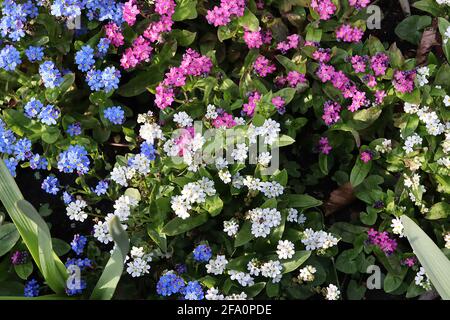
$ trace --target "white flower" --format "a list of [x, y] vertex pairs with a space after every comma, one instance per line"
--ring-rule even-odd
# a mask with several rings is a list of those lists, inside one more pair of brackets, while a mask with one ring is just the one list
[[288, 211], [287, 221], [290, 222], [297, 222], [298, 218], [298, 210], [294, 208], [289, 208]]
[[446, 242], [445, 247], [448, 249], [450, 249], [450, 232], [448, 233], [444, 236], [444, 241]]
[[149, 174], [150, 170], [150, 161], [145, 155], [141, 154], [137, 154], [131, 159], [130, 164], [130, 168], [133, 169], [139, 173], [143, 175]]
[[214, 182], [208, 178], [207, 177], [203, 177], [203, 178], [197, 181], [197, 182], [204, 191], [208, 196], [212, 196], [216, 194], [216, 190], [214, 186]]
[[144, 123], [140, 128], [139, 135], [147, 142], [151, 144], [154, 144], [154, 140], [157, 139], [163, 140], [163, 134], [161, 129], [159, 125], [155, 123]]
[[66, 207], [66, 211], [69, 218], [71, 220], [82, 222], [88, 217], [87, 213], [82, 210], [87, 207], [87, 203], [83, 200], [77, 200], [72, 202]]
[[279, 240], [276, 253], [277, 253], [279, 259], [291, 259], [295, 252], [295, 248], [293, 243], [291, 241], [287, 240]]
[[439, 159], [438, 158], [437, 163], [440, 165], [447, 168], [448, 169], [450, 169], [450, 157], [444, 157]]
[[308, 282], [310, 282], [314, 280], [314, 274], [315, 274], [317, 270], [313, 266], [309, 265], [308, 265], [301, 269], [300, 269], [298, 278], [303, 281]]
[[133, 277], [138, 277], [142, 276], [147, 273], [149, 273], [150, 267], [147, 262], [147, 261], [141, 258], [137, 258], [127, 263], [127, 273], [128, 273]]
[[94, 236], [98, 241], [102, 243], [107, 244], [113, 241], [113, 239], [109, 232], [108, 225], [106, 222], [98, 221], [94, 226]]
[[174, 211], [177, 216], [183, 219], [187, 219], [190, 216], [189, 211], [191, 208], [190, 204], [181, 196], [172, 196], [171, 201], [171, 207]]
[[431, 283], [427, 275], [426, 274], [425, 269], [422, 267], [421, 266], [415, 277], [415, 284], [423, 288], [428, 291], [431, 290]]
[[306, 221], [307, 220], [305, 215], [304, 214], [300, 214], [297, 221], [298, 224], [304, 224]]
[[259, 267], [259, 261], [255, 258], [252, 259], [252, 260], [248, 262], [247, 266], [247, 270], [248, 270], [250, 275], [256, 276], [260, 276], [259, 275], [261, 271]]
[[381, 153], [386, 153], [392, 151], [392, 141], [388, 139], [384, 139], [381, 145], [377, 145], [375, 148], [375, 150]]
[[221, 170], [227, 167], [228, 165], [228, 163], [226, 159], [222, 158], [217, 158], [215, 161], [215, 165], [218, 170]]
[[266, 167], [268, 166], [272, 158], [272, 154], [271, 156], [270, 152], [262, 152], [258, 157], [258, 163], [263, 166]]
[[144, 251], [143, 247], [139, 247], [133, 246], [130, 252], [131, 257], [134, 259], [138, 258], [142, 258], [144, 255]]
[[261, 182], [259, 178], [255, 178], [251, 176], [246, 176], [245, 179], [242, 180], [243, 185], [245, 186], [250, 190], [255, 191], [259, 191]]
[[237, 162], [244, 163], [248, 156], [248, 148], [246, 144], [245, 143], [241, 143], [236, 145], [236, 149], [233, 150], [231, 154], [231, 155]]
[[117, 166], [115, 167], [114, 167], [111, 173], [111, 179], [121, 186], [126, 187], [128, 186], [128, 180], [132, 179], [136, 172], [136, 170], [134, 169], [123, 166]]
[[330, 234], [322, 230], [318, 231], [313, 231], [310, 227], [304, 231], [304, 238], [300, 241], [306, 246], [306, 250], [310, 251], [315, 250], [325, 250], [334, 246], [338, 243], [339, 240]]
[[403, 149], [408, 153], [414, 152], [413, 151], [413, 147], [416, 146], [421, 146], [423, 141], [421, 137], [417, 134], [415, 133], [410, 136], [407, 137], [405, 141], [405, 146], [404, 144]]
[[278, 138], [279, 132], [281, 131], [280, 126], [280, 124], [274, 120], [270, 119], [266, 119], [263, 125], [264, 126], [257, 128], [259, 129], [259, 133], [264, 139], [264, 143], [268, 144], [269, 145], [273, 144]]
[[273, 182], [261, 182], [260, 185], [259, 189], [266, 197], [270, 198], [274, 198], [283, 194], [284, 190], [284, 187], [279, 183], [275, 181], [271, 181]]
[[232, 186], [237, 189], [241, 189], [244, 184], [244, 179], [240, 174], [238, 171], [232, 178]]
[[248, 215], [252, 223], [251, 229], [251, 233], [256, 237], [265, 237], [270, 234], [272, 228], [277, 227], [281, 222], [281, 215], [279, 211], [274, 208], [256, 208], [249, 211]]
[[183, 111], [184, 112], [179, 112], [175, 114], [173, 120], [182, 127], [188, 127], [192, 126], [193, 120], [187, 113]]
[[419, 108], [419, 106], [415, 104], [410, 104], [412, 103], [405, 102], [404, 107], [404, 112], [410, 114], [416, 114], [418, 112]]
[[236, 124], [236, 126], [243, 125], [247, 124], [246, 123], [246, 120], [244, 118], [240, 117], [236, 117], [235, 116], [234, 121]]
[[223, 294], [219, 294], [219, 290], [217, 288], [213, 287], [209, 289], [208, 289], [205, 295], [205, 299], [208, 300], [224, 300], [225, 298]]
[[241, 294], [232, 294], [228, 296], [225, 297], [225, 300], [246, 300], [247, 298], [247, 294], [244, 292], [239, 293]]
[[207, 107], [207, 111], [205, 117], [205, 118], [209, 120], [213, 120], [217, 118], [218, 116], [218, 112], [217, 114], [216, 107], [213, 105], [209, 104]]
[[226, 169], [225, 169], [218, 171], [219, 178], [226, 184], [230, 183], [232, 181], [231, 177], [232, 177], [230, 172]]
[[185, 201], [192, 204], [197, 203], [204, 203], [206, 199], [206, 194], [202, 187], [198, 184], [198, 183], [194, 182], [193, 183], [189, 183], [184, 186], [182, 191], [181, 194]]
[[272, 278], [272, 282], [275, 283], [279, 282], [281, 279], [282, 266], [280, 262], [278, 261], [274, 261], [270, 260], [269, 262], [264, 263], [261, 267], [261, 275], [264, 277]]
[[446, 95], [443, 100], [443, 102], [446, 107], [450, 107], [450, 96], [448, 95]]
[[223, 231], [227, 233], [228, 236], [232, 237], [236, 235], [239, 229], [239, 226], [236, 220], [234, 219], [230, 219], [232, 220], [224, 221], [224, 227]]
[[131, 212], [132, 208], [138, 205], [138, 201], [135, 199], [131, 197], [124, 195], [120, 196], [115, 202], [114, 206], [113, 206], [115, 210], [114, 213], [119, 219], [121, 221], [127, 221]]
[[333, 285], [334, 284], [329, 284], [327, 288], [326, 287], [326, 292], [325, 299], [328, 300], [338, 300], [340, 296], [340, 291], [337, 286]]
[[228, 262], [224, 255], [217, 255], [216, 259], [210, 259], [208, 263], [209, 264], [206, 264], [207, 273], [211, 273], [215, 275], [218, 275], [223, 274], [224, 271]]
[[401, 218], [395, 218], [393, 219], [392, 220], [391, 226], [393, 229], [393, 233], [399, 235], [400, 237], [404, 237], [403, 231], [404, 229], [404, 227], [400, 219]]
[[430, 75], [429, 71], [430, 72], [429, 68], [426, 66], [424, 66], [417, 69], [417, 73], [416, 77], [419, 87], [421, 87], [428, 83], [428, 76]]
[[253, 285], [254, 283], [254, 278], [249, 274], [242, 272], [241, 272], [234, 270], [230, 270], [229, 272], [230, 278], [231, 280], [235, 280], [238, 281], [239, 284], [244, 287]]

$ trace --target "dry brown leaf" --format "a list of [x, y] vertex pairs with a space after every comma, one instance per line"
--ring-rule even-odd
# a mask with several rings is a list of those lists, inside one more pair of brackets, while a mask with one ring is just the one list
[[324, 207], [326, 217], [327, 216], [332, 214], [346, 207], [357, 199], [353, 193], [353, 188], [350, 182], [349, 182], [342, 185], [333, 191], [331, 193], [329, 199], [325, 202]]
[[438, 45], [439, 45], [439, 43], [437, 39], [437, 21], [438, 20], [434, 19], [431, 27], [425, 29], [422, 35], [421, 40], [419, 46], [417, 50], [416, 57], [417, 64], [420, 65], [426, 62], [428, 53], [430, 52], [432, 47]]

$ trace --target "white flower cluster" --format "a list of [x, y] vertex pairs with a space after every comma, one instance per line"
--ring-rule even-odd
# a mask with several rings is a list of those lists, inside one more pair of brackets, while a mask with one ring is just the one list
[[246, 300], [247, 296], [245, 292], [241, 292], [240, 294], [234, 294], [227, 296], [222, 295], [224, 294], [220, 294], [218, 288], [213, 287], [209, 289], [208, 289], [205, 295], [205, 299], [208, 300]]
[[230, 276], [231, 281], [232, 280], [236, 280], [242, 287], [250, 286], [254, 285], [254, 278], [248, 273], [238, 271], [234, 270], [231, 270], [228, 272]]
[[413, 148], [416, 146], [421, 146], [423, 141], [421, 137], [416, 133], [412, 134], [412, 135], [407, 137], [405, 141], [405, 146], [404, 144], [403, 149], [407, 152], [405, 153], [410, 153], [414, 151]]
[[338, 243], [339, 239], [338, 239], [331, 234], [326, 232], [322, 230], [318, 231], [315, 231], [309, 228], [304, 231], [304, 237], [301, 241], [305, 246], [307, 251], [320, 250], [325, 250], [334, 246]]
[[213, 181], [205, 177], [195, 182], [187, 183], [189, 184], [184, 185], [182, 190], [181, 195], [176, 196], [172, 196], [171, 201], [171, 207], [174, 211], [176, 215], [183, 219], [187, 219], [190, 215], [189, 210], [192, 210], [192, 205], [204, 203], [207, 196], [212, 196], [216, 194]]
[[279, 259], [288, 259], [292, 258], [295, 252], [295, 248], [294, 243], [288, 240], [279, 240], [276, 253], [277, 253]]
[[74, 220], [76, 221], [83, 222], [87, 217], [88, 216], [86, 212], [85, 213], [83, 209], [87, 207], [87, 203], [83, 200], [78, 199], [68, 204], [66, 208], [67, 216], [68, 216], [70, 220]]
[[388, 139], [384, 139], [381, 144], [382, 145], [377, 145], [375, 148], [376, 151], [382, 153], [390, 153], [388, 152], [392, 151], [392, 141]]
[[289, 208], [288, 211], [287, 221], [290, 222], [295, 222], [299, 224], [304, 224], [306, 221], [306, 216], [303, 214], [298, 215], [298, 210], [294, 208]]
[[138, 117], [137, 121], [142, 124], [139, 130], [139, 134], [142, 139], [151, 144], [154, 144], [155, 139], [164, 140], [163, 132], [162, 131], [160, 126], [152, 121], [151, 116], [152, 118], [152, 113], [150, 112], [145, 115], [143, 114], [138, 115]]
[[224, 221], [224, 228], [223, 230], [228, 236], [232, 237], [236, 235], [238, 233], [239, 227], [237, 220], [233, 218], [227, 221]]
[[450, 6], [450, 0], [436, 0], [436, 3], [440, 5], [446, 5]]
[[340, 291], [337, 286], [333, 285], [334, 284], [329, 284], [325, 291], [325, 299], [328, 300], [338, 300], [340, 296]]
[[251, 176], [246, 176], [242, 181], [243, 185], [247, 187], [251, 191], [259, 191], [263, 193], [267, 198], [274, 198], [279, 196], [284, 193], [284, 188], [281, 184], [276, 181], [262, 181], [258, 178], [255, 178]]
[[[450, 38], [450, 27], [447, 27], [446, 31], [445, 31], [443, 39], [443, 43], [446, 44]], [[440, 0], [443, 1], [445, 0]]]
[[437, 161], [437, 163], [441, 166], [446, 167], [444, 168], [450, 169], [450, 157], [442, 157], [444, 158], [439, 158]]
[[430, 108], [426, 106], [418, 110], [417, 115], [418, 115], [420, 120], [425, 124], [427, 132], [431, 135], [436, 136], [441, 134], [444, 132], [445, 128], [444, 124], [442, 124], [436, 112], [431, 110], [430, 109]]
[[279, 123], [272, 119], [266, 119], [262, 126], [256, 127], [251, 124], [248, 129], [247, 133], [250, 143], [256, 143], [258, 138], [263, 139], [265, 144], [270, 145], [277, 141], [280, 131], [281, 131]]
[[215, 275], [218, 275], [223, 274], [228, 262], [224, 255], [217, 255], [215, 259], [210, 259], [208, 263], [209, 264], [206, 264], [207, 273], [211, 273]]
[[449, 95], [445, 95], [444, 100], [443, 98], [443, 102], [446, 107], [450, 107], [450, 97]]
[[447, 131], [445, 134], [445, 138], [442, 142], [442, 147], [445, 154], [446, 152], [446, 154], [450, 153], [450, 131]]
[[316, 272], [317, 271], [316, 268], [310, 265], [307, 265], [299, 271], [298, 279], [303, 282], [310, 282], [314, 281], [315, 277], [314, 275]]
[[131, 174], [133, 170], [138, 173], [142, 175], [147, 175], [150, 171], [150, 161], [147, 156], [146, 156], [142, 154], [135, 154], [129, 161], [129, 168], [127, 169], [129, 174]]
[[110, 175], [111, 175], [111, 179], [118, 184], [124, 187], [128, 187], [128, 181], [132, 179], [135, 175], [136, 174], [136, 170], [130, 167], [124, 166], [119, 166], [121, 165], [114, 167]]
[[[151, 262], [152, 258], [151, 254], [145, 254], [143, 247], [137, 247], [133, 246], [132, 250], [130, 251], [131, 261], [127, 263], [127, 273], [134, 277], [139, 277], [149, 273], [150, 267], [149, 262]], [[127, 259], [128, 261], [128, 256]]]
[[199, 133], [190, 133], [187, 129], [183, 129], [184, 132], [179, 136], [172, 139], [167, 140], [164, 145], [163, 148], [166, 154], [171, 157], [181, 157], [183, 162], [188, 165], [188, 171], [196, 172], [203, 163], [202, 159], [201, 150], [205, 142], [205, 138]]
[[431, 283], [427, 275], [426, 274], [425, 269], [422, 267], [421, 266], [419, 270], [416, 274], [415, 279], [415, 284], [423, 288], [428, 291], [431, 290]]
[[277, 209], [273, 208], [256, 208], [248, 211], [248, 216], [252, 224], [251, 229], [251, 233], [256, 237], [265, 237], [270, 234], [272, 228], [279, 226], [281, 222], [281, 213]]
[[418, 67], [417, 72], [416, 79], [419, 86], [420, 87], [424, 86], [425, 85], [429, 83], [428, 78], [430, 75], [430, 69], [426, 66], [424, 66], [419, 68]]
[[403, 230], [404, 232], [404, 227], [400, 219], [401, 218], [395, 217], [397, 218], [392, 219], [391, 224], [392, 230], [393, 228], [393, 233], [399, 235], [400, 238], [404, 237], [404, 235]]
[[444, 236], [445, 246], [448, 249], [450, 249], [450, 232], [448, 233]]
[[207, 107], [207, 111], [205, 115], [205, 118], [209, 120], [213, 120], [217, 118], [218, 116], [218, 112], [217, 114], [216, 107], [213, 105], [209, 104]]
[[282, 274], [282, 268], [283, 268], [281, 264], [278, 260], [272, 261], [274, 260], [271, 260], [265, 263], [260, 267], [261, 275], [268, 278], [271, 278], [273, 283], [277, 283], [281, 280]]
[[193, 120], [187, 113], [183, 111], [184, 112], [179, 112], [175, 114], [173, 120], [181, 127], [188, 127], [192, 126], [193, 122]]

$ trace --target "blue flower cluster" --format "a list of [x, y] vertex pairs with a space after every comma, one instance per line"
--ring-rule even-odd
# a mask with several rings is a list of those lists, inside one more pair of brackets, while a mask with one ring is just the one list
[[1, 118], [0, 121], [0, 153], [11, 154], [13, 153], [14, 149], [14, 144], [16, 140], [16, 136], [15, 135], [11, 130], [7, 129], [5, 124]]
[[60, 190], [60, 187], [58, 179], [54, 176], [53, 175], [49, 175], [46, 179], [43, 180], [41, 187], [44, 191], [50, 194], [56, 195]]
[[37, 62], [42, 60], [44, 56], [44, 51], [42, 47], [38, 46], [29, 46], [25, 51], [25, 53], [27, 57], [30, 62]]
[[77, 123], [70, 124], [67, 129], [66, 131], [68, 135], [72, 137], [80, 135], [82, 133], [81, 124], [79, 122], [75, 122]]
[[124, 22], [122, 14], [123, 3], [115, 0], [91, 0], [86, 3], [87, 14], [86, 14], [89, 20], [96, 20], [100, 21], [111, 20], [119, 25]]
[[17, 66], [21, 64], [20, 52], [13, 46], [11, 45], [6, 45], [0, 52], [0, 68], [1, 68], [7, 71], [14, 71]]
[[82, 293], [85, 288], [86, 290], [87, 285], [86, 281], [84, 279], [80, 278], [81, 279], [74, 279], [74, 283], [70, 284], [71, 285], [66, 288], [66, 294], [70, 296], [78, 295]]
[[73, 197], [66, 191], [63, 192], [63, 197], [62, 197], [64, 204], [68, 205], [70, 203], [73, 201]]
[[88, 153], [84, 147], [77, 145], [71, 145], [67, 151], [61, 152], [59, 156], [59, 160], [57, 164], [58, 168], [61, 172], [70, 173], [76, 171], [80, 175], [86, 174], [89, 170], [90, 161], [88, 157]]
[[86, 72], [91, 69], [94, 64], [95, 64], [94, 55], [94, 50], [88, 45], [84, 45], [75, 55], [75, 62], [78, 66], [78, 69], [83, 72]]
[[34, 170], [43, 170], [47, 169], [48, 165], [48, 162], [46, 158], [38, 154], [34, 154], [30, 159], [29, 161], [30, 165], [30, 168]]
[[185, 287], [181, 290], [181, 292], [186, 300], [202, 300], [204, 297], [204, 293], [202, 288], [199, 282], [197, 281], [189, 281]]
[[51, 6], [51, 14], [57, 17], [61, 17], [74, 18], [81, 15], [81, 11], [84, 7], [85, 5], [85, 1], [75, 0], [54, 0], [52, 5]]
[[184, 287], [185, 283], [183, 279], [172, 272], [168, 272], [163, 275], [160, 278], [157, 284], [156, 289], [156, 290], [159, 295], [166, 296], [170, 296], [173, 294], [179, 293]]
[[57, 87], [61, 84], [62, 80], [62, 77], [60, 72], [52, 61], [46, 61], [40, 65], [39, 69], [39, 73], [43, 81], [45, 87], [48, 88], [53, 88]]
[[26, 138], [24, 138], [17, 141], [14, 150], [14, 155], [17, 160], [22, 161], [31, 157], [32, 155], [31, 150], [32, 144], [30, 140]]
[[108, 38], [101, 38], [97, 46], [98, 55], [101, 57], [107, 54], [111, 42], [110, 41]]
[[71, 243], [71, 247], [72, 249], [78, 256], [82, 254], [87, 243], [87, 238], [84, 236], [77, 234], [75, 234], [73, 239]]
[[81, 270], [79, 271], [83, 271], [88, 268], [92, 268], [92, 263], [90, 259], [86, 258], [68, 258], [65, 264], [66, 268], [68, 268], [71, 266], [76, 266]]
[[9, 171], [13, 177], [16, 177], [16, 169], [19, 162], [14, 158], [7, 158], [9, 159], [5, 159], [4, 162]]
[[117, 106], [113, 106], [113, 107], [106, 108], [104, 111], [104, 117], [113, 124], [119, 125], [124, 123], [125, 117], [125, 113], [123, 109], [121, 107]]
[[150, 161], [151, 161], [155, 160], [156, 156], [156, 152], [154, 147], [153, 144], [151, 144], [147, 142], [143, 142], [140, 147], [140, 153], [147, 157]]
[[99, 196], [100, 196], [107, 193], [107, 188], [108, 190], [109, 185], [107, 181], [101, 180], [103, 181], [99, 181], [99, 182], [95, 188], [94, 191], [98, 197]]
[[211, 248], [207, 245], [198, 245], [194, 250], [193, 252], [194, 260], [198, 262], [206, 262], [210, 260], [212, 256], [212, 252]]
[[107, 67], [102, 71], [94, 69], [88, 70], [86, 77], [86, 81], [92, 91], [97, 91], [104, 90], [105, 92], [109, 92], [112, 90], [117, 89], [119, 84], [121, 75], [119, 70], [114, 67]]
[[0, 34], [4, 37], [8, 36], [12, 41], [18, 41], [25, 36], [24, 28], [26, 23], [32, 18], [35, 18], [38, 14], [38, 9], [33, 1], [29, 0], [24, 3], [18, 3], [18, 1], [12, 0], [5, 0], [1, 3]]
[[58, 119], [60, 115], [60, 110], [52, 105], [45, 106], [38, 100], [32, 98], [24, 107], [24, 111], [26, 116], [32, 119], [37, 118], [43, 123], [47, 125], [52, 125], [56, 124]]
[[32, 279], [26, 283], [24, 289], [24, 296], [27, 297], [35, 297], [39, 295], [40, 286], [39, 285], [37, 281], [38, 280]]

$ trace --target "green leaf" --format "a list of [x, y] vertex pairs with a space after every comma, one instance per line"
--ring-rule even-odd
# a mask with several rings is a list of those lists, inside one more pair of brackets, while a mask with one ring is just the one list
[[197, 33], [195, 32], [191, 32], [187, 30], [174, 29], [171, 33], [177, 41], [178, 45], [186, 47], [192, 44], [194, 41]]
[[350, 183], [351, 183], [353, 187], [355, 187], [362, 183], [370, 171], [372, 167], [372, 161], [367, 162], [369, 163], [365, 163], [359, 158], [358, 158], [353, 168], [352, 169], [350, 176]]
[[313, 197], [306, 194], [292, 194], [287, 196], [288, 205], [289, 207], [298, 208], [307, 208], [316, 207], [322, 205], [322, 201], [319, 200]]
[[287, 135], [281, 135], [278, 139], [274, 144], [274, 145], [278, 147], [282, 147], [290, 145], [296, 142], [295, 141], [292, 137], [291, 137]]
[[297, 251], [293, 256], [292, 258], [288, 259], [282, 261], [283, 270], [282, 272], [283, 274], [292, 272], [293, 271], [300, 267], [310, 256], [311, 255], [311, 251]]
[[319, 153], [319, 167], [321, 171], [324, 175], [327, 175], [328, 173], [328, 162], [329, 156], [321, 153], [320, 155]]
[[[447, 30], [450, 26], [450, 22], [445, 19], [446, 18], [439, 17], [438, 20], [438, 27], [441, 35], [443, 39], [447, 39], [448, 40], [448, 38], [445, 34]], [[448, 41], [445, 44], [443, 40], [443, 42], [442, 47], [445, 55], [448, 61], [450, 61], [450, 41]]]
[[206, 213], [195, 215], [185, 219], [177, 217], [168, 222], [163, 228], [161, 232], [169, 236], [174, 236], [186, 232], [199, 226], [205, 223], [208, 219], [208, 216], [209, 215]]
[[32, 205], [25, 201], [17, 185], [2, 160], [0, 160], [0, 199], [20, 234], [32, 257], [42, 274], [50, 288], [57, 293], [65, 293], [65, 283], [67, 276], [67, 271], [64, 265], [53, 250], [50, 233], [46, 223]]
[[186, 20], [193, 19], [197, 18], [197, 10], [196, 8], [197, 4], [197, 0], [176, 0], [176, 4], [175, 11], [172, 17], [173, 22], [174, 21], [181, 21]]
[[219, 214], [222, 210], [223, 206], [223, 202], [219, 196], [219, 195], [216, 194], [216, 195], [207, 198], [205, 202], [205, 209], [209, 212], [211, 216], [215, 216]]
[[443, 219], [448, 217], [450, 213], [450, 204], [446, 202], [438, 202], [432, 206], [430, 210], [426, 215], [426, 219], [432, 220]]
[[249, 221], [245, 221], [236, 236], [234, 244], [234, 247], [238, 247], [243, 245], [247, 243], [252, 240], [254, 236], [251, 232], [251, 224]]
[[400, 38], [409, 42], [416, 45], [419, 44], [421, 37], [423, 29], [431, 25], [432, 18], [428, 16], [423, 16], [413, 15], [406, 18], [398, 24], [395, 30], [396, 35]]
[[113, 239], [116, 246], [102, 273], [91, 295], [90, 299], [97, 300], [110, 300], [113, 296], [117, 285], [121, 277], [124, 267], [124, 262], [129, 250], [129, 240], [127, 232], [123, 228], [118, 217], [114, 216], [109, 222], [108, 227], [109, 227], [109, 231]]
[[420, 263], [424, 268], [428, 277], [443, 300], [450, 300], [450, 262], [446, 256], [442, 252], [439, 248], [417, 224], [406, 215], [402, 215], [401, 220], [404, 227], [404, 232], [408, 239]]
[[280, 96], [285, 101], [285, 105], [289, 104], [291, 102], [295, 95], [296, 91], [294, 88], [284, 88], [274, 93], [273, 96]]
[[386, 293], [390, 293], [393, 292], [399, 288], [403, 282], [404, 277], [406, 274], [406, 272], [404, 272], [400, 275], [395, 275], [391, 273], [387, 272], [389, 273], [385, 276], [383, 288]]
[[258, 31], [259, 29], [259, 21], [258, 19], [249, 9], [245, 9], [244, 15], [238, 19], [239, 25], [251, 31]]
[[255, 283], [255, 284], [249, 287], [244, 289], [245, 293], [246, 293], [248, 298], [253, 298], [257, 296], [264, 288], [266, 286], [266, 282], [258, 282], [260, 283]]
[[366, 286], [362, 285], [360, 285], [354, 280], [350, 280], [350, 281], [347, 288], [347, 298], [350, 300], [361, 300], [364, 296], [367, 289]]
[[118, 94], [124, 97], [133, 97], [138, 95], [146, 91], [148, 87], [158, 84], [162, 79], [164, 73], [161, 72], [158, 65], [153, 65], [147, 69], [149, 70], [139, 72], [128, 82], [119, 88], [117, 91]]
[[70, 251], [71, 247], [68, 243], [60, 239], [54, 238], [52, 238], [52, 244], [55, 252], [58, 256], [62, 256], [66, 254]]
[[33, 265], [31, 261], [27, 261], [26, 263], [17, 265], [14, 265], [14, 268], [16, 273], [21, 279], [26, 280], [30, 276], [33, 271]]
[[422, 1], [417, 1], [412, 4], [412, 6], [418, 9], [429, 13], [433, 15], [433, 16], [437, 16], [441, 15], [444, 11], [443, 7], [438, 5], [436, 1], [437, 0], [420, 0]]
[[15, 225], [11, 223], [7, 223], [7, 224], [0, 225], [0, 257], [4, 255], [10, 251], [14, 246], [20, 238], [20, 235]]
[[279, 283], [273, 283], [272, 280], [269, 280], [266, 285], [266, 293], [269, 298], [271, 298], [275, 297], [279, 295], [279, 290], [280, 288]]

